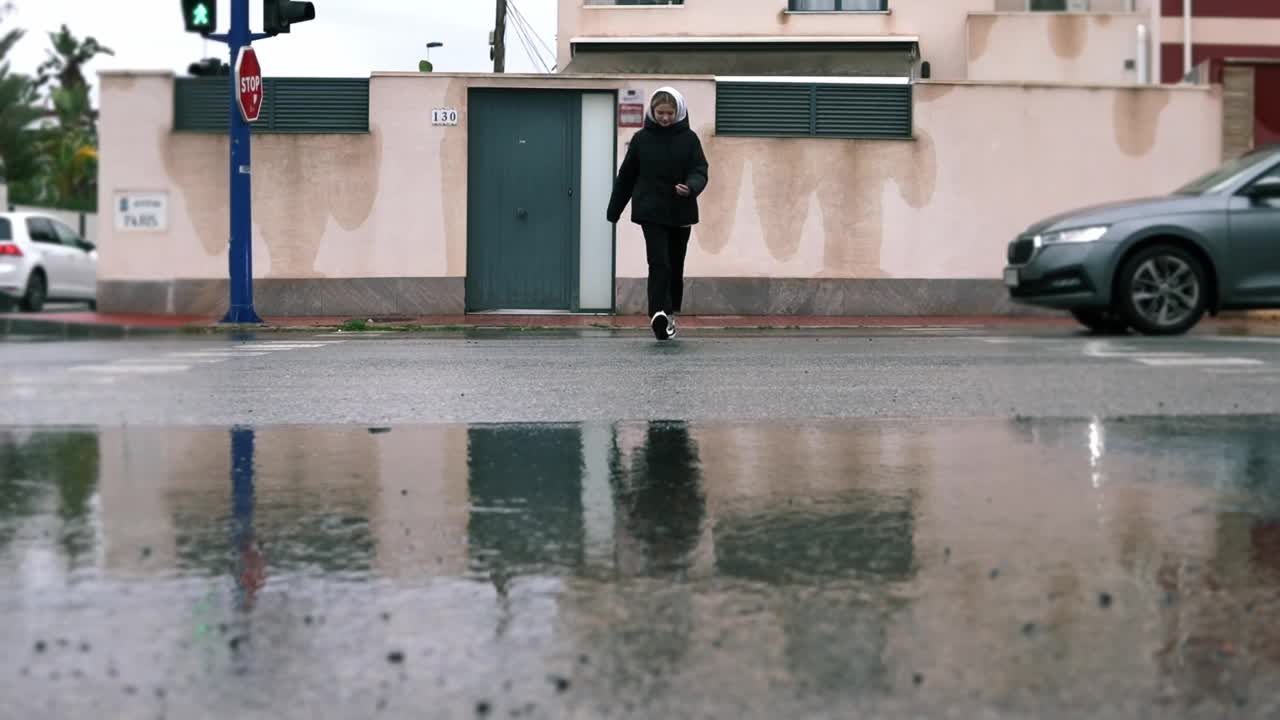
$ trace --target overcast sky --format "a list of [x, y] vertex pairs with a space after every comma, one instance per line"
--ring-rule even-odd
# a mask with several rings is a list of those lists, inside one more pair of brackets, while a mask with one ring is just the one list
[[[496, 20], [494, 0], [314, 0], [317, 17], [283, 35], [254, 44], [267, 76], [322, 76], [367, 77], [372, 71], [415, 71], [429, 41], [444, 42], [444, 47], [431, 50], [431, 59], [437, 71], [480, 72], [493, 69], [488, 56], [488, 34]], [[189, 63], [206, 56], [227, 57], [224, 45], [205, 41], [198, 35], [184, 32], [180, 0], [10, 0], [16, 10], [0, 24], [0, 28], [27, 28], [28, 34], [11, 55], [14, 70], [33, 74], [49, 46], [47, 34], [65, 22], [79, 38], [91, 35], [116, 52], [115, 57], [103, 56], [90, 67], [90, 80], [97, 71], [107, 69], [165, 69], [184, 74]], [[556, 0], [508, 0], [521, 11], [551, 49], [555, 50]], [[536, 70], [509, 23], [507, 63], [508, 72], [528, 72]], [[218, 0], [218, 31], [225, 31], [229, 23], [230, 0]], [[261, 29], [261, 0], [250, 0], [250, 26], [255, 32]]]

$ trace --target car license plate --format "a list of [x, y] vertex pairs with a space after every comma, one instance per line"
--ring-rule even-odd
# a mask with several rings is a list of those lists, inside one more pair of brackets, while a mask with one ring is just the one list
[[1015, 288], [1019, 286], [1020, 280], [1019, 272], [1017, 268], [1008, 268], [1004, 270], [1004, 284], [1010, 288]]

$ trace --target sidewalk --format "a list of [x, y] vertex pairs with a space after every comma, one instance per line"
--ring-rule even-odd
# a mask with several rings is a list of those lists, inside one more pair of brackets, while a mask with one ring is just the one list
[[[354, 319], [347, 317], [267, 317], [263, 326], [253, 326], [253, 331], [413, 331], [475, 329], [479, 328], [648, 330], [647, 319], [639, 315], [549, 315], [473, 314], [463, 315]], [[218, 318], [164, 315], [131, 315], [85, 312], [0, 315], [0, 335], [52, 335], [66, 337], [121, 337], [181, 333], [232, 331], [241, 328], [219, 324]], [[929, 316], [925, 317], [769, 316], [685, 316], [680, 318], [681, 327], [687, 329], [809, 329], [832, 328], [957, 327], [1034, 327], [1071, 326], [1070, 317], [1033, 317]]]
[[[493, 328], [524, 329], [594, 329], [648, 331], [647, 319], [637, 315], [549, 315], [475, 314], [461, 315], [356, 319], [345, 317], [292, 317], [264, 318], [266, 324], [249, 328], [256, 332], [323, 331], [384, 331], [397, 332]], [[760, 329], [767, 330], [865, 328], [1076, 328], [1076, 323], [1067, 314], [1043, 316], [882, 316], [864, 317], [836, 316], [681, 316], [682, 329]], [[219, 324], [218, 318], [164, 315], [129, 315], [86, 312], [29, 314], [0, 314], [0, 335], [35, 335], [71, 338], [113, 338], [184, 333], [195, 334], [238, 331], [246, 328]], [[1229, 314], [1216, 319], [1208, 318], [1201, 324], [1220, 328], [1275, 324], [1280, 318], [1278, 313]]]

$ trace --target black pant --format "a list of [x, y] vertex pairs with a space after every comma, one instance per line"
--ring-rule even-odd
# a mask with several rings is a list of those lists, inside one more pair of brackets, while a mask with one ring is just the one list
[[681, 312], [684, 278], [684, 265], [691, 232], [691, 228], [646, 224], [642, 226], [646, 244], [649, 273], [648, 278], [648, 301], [650, 318], [658, 312]]

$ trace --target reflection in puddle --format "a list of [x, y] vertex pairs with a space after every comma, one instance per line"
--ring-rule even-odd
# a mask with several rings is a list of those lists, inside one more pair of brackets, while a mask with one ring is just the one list
[[1280, 510], [1274, 418], [1140, 420], [690, 424], [680, 422], [395, 428], [139, 429], [0, 431], [0, 609], [10, 620], [1, 631], [0, 689], [21, 715], [136, 714], [163, 706], [172, 717], [270, 707], [303, 716], [442, 708], [439, 716], [473, 716], [478, 702], [502, 715], [731, 715], [782, 717], [880, 708], [884, 712], [1078, 712], [1099, 717], [1153, 706], [1174, 717], [1211, 708], [1264, 718], [1276, 709], [1280, 672]]

